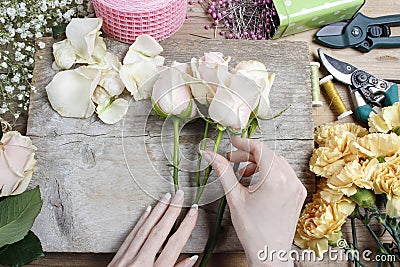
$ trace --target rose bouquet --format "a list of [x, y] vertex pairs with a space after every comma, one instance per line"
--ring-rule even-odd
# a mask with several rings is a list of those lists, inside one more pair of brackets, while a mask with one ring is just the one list
[[40, 212], [42, 204], [38, 187], [30, 191], [26, 191], [32, 177], [36, 163], [35, 156], [36, 148], [28, 137], [24, 137], [19, 133], [15, 131], [2, 132], [8, 128], [5, 123], [0, 119], [1, 123], [0, 134], [0, 264], [10, 266], [20, 266], [28, 263], [44, 255], [43, 254], [40, 241], [32, 231], [30, 231], [36, 217]]
[[[339, 124], [326, 124], [317, 128], [315, 134], [315, 142], [319, 145], [313, 152], [310, 162], [310, 170], [322, 178], [318, 191], [313, 197], [313, 201], [307, 204], [298, 222], [295, 240], [295, 244], [304, 249], [312, 249], [318, 257], [328, 250], [329, 245], [336, 246], [339, 239], [343, 239], [341, 227], [349, 217], [352, 225], [353, 241], [341, 247], [352, 255], [352, 260], [358, 265], [364, 266], [359, 257], [355, 224], [357, 219], [365, 226], [378, 246], [380, 255], [394, 255], [393, 261], [400, 261], [400, 224], [400, 138], [399, 134], [400, 120], [400, 106], [398, 102], [392, 106], [384, 108], [380, 113], [371, 115], [369, 119], [370, 131], [353, 123]], [[392, 242], [382, 242], [371, 226], [372, 221], [378, 222], [392, 238]], [[380, 203], [384, 203], [384, 209], [378, 208]], [[390, 266], [394, 266], [394, 262], [389, 262]]]

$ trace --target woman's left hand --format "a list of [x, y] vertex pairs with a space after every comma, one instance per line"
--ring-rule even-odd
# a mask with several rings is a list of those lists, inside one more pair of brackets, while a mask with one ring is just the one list
[[110, 267], [121, 266], [156, 266], [158, 267], [163, 266], [168, 267], [172, 266], [179, 267], [192, 267], [197, 262], [198, 256], [187, 258], [176, 264], [178, 258], [194, 228], [198, 217], [198, 205], [193, 205], [175, 233], [171, 236], [157, 259], [157, 255], [168, 236], [181, 211], [183, 203], [183, 192], [179, 189], [171, 201], [171, 194], [167, 193], [160, 201], [152, 211], [150, 205], [145, 211], [134, 228], [128, 236], [108, 266]]

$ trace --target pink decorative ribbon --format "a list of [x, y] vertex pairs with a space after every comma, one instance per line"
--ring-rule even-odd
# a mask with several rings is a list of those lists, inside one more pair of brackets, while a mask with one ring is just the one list
[[187, 9], [187, 0], [92, 0], [97, 17], [103, 18], [103, 30], [112, 37], [122, 42], [129, 43], [133, 43], [138, 35], [145, 34], [153, 36], [156, 40], [160, 41], [170, 36], [178, 30], [185, 21]]

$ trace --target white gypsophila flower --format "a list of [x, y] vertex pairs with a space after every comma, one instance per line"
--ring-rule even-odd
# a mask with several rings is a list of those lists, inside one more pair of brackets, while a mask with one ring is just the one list
[[14, 87], [9, 85], [7, 86], [4, 87], [4, 88], [7, 93], [13, 93], [14, 89]]
[[38, 45], [40, 49], [44, 49], [45, 47], [45, 43], [43, 42], [38, 42]]
[[11, 20], [14, 20], [16, 15], [16, 11], [15, 8], [9, 7], [6, 11], [8, 16], [9, 16]]

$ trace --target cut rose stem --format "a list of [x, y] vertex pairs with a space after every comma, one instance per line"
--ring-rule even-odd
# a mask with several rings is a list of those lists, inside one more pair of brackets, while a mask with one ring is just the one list
[[179, 133], [180, 119], [176, 117], [173, 118], [174, 136], [174, 145], [173, 162], [173, 166], [174, 170], [173, 173], [173, 177], [175, 192], [178, 191], [179, 187], [179, 181], [178, 177], [179, 173], [179, 166], [178, 168], [179, 162]]
[[[210, 125], [209, 121], [206, 121], [203, 137], [200, 148], [200, 150], [205, 150], [206, 146], [206, 139], [208, 138], [209, 130], [209, 125]], [[200, 187], [200, 173], [201, 163], [202, 157], [200, 153], [198, 155], [198, 162], [196, 172], [196, 186], [199, 187]]]
[[[194, 204], [198, 204], [205, 187], [205, 185], [206, 185], [212, 169], [211, 165], [206, 168], [203, 180], [200, 186], [198, 187], [196, 197], [194, 203]], [[217, 153], [222, 139], [223, 135], [225, 131], [223, 130], [219, 130], [218, 133], [215, 143], [213, 152]]]

